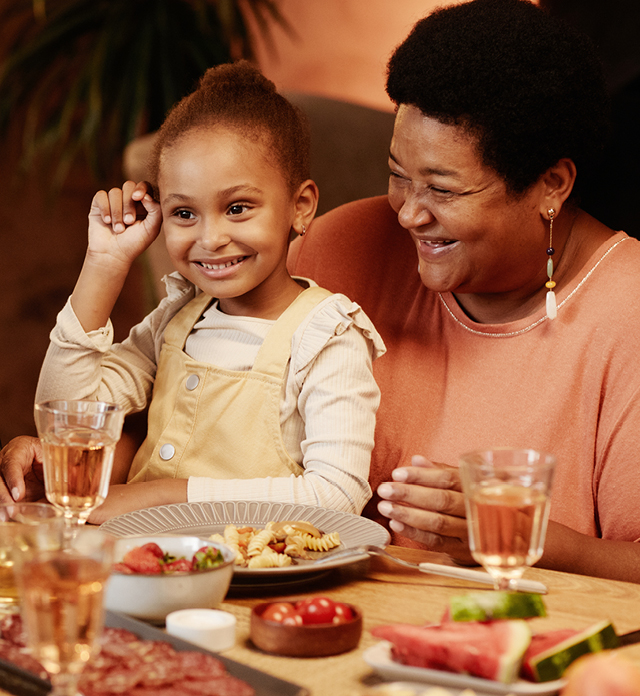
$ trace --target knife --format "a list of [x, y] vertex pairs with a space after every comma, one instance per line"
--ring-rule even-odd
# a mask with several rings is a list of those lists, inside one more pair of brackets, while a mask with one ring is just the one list
[[619, 642], [619, 647], [634, 644], [640, 642], [640, 630], [636, 630], [622, 635], [618, 636]]

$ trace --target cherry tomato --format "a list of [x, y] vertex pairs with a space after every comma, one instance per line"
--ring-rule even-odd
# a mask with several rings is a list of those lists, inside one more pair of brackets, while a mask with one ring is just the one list
[[301, 600], [296, 603], [296, 609], [302, 618], [303, 624], [313, 624], [332, 623], [335, 613], [335, 604], [330, 598], [320, 596]]
[[335, 614], [332, 621], [333, 624], [340, 624], [349, 622], [353, 620], [353, 612], [349, 606], [343, 603], [337, 602], [335, 604]]
[[293, 614], [287, 615], [282, 621], [282, 625], [291, 625], [302, 626], [303, 622], [302, 617], [297, 612]]
[[295, 606], [291, 603], [285, 602], [276, 602], [269, 605], [262, 614], [263, 619], [285, 624], [302, 625], [302, 618], [298, 613]]

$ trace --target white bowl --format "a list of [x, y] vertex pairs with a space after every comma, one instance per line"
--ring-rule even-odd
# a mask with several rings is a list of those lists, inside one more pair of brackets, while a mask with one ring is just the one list
[[114, 571], [108, 581], [105, 597], [105, 609], [127, 614], [146, 621], [163, 622], [168, 614], [178, 610], [192, 608], [216, 608], [226, 595], [233, 575], [235, 552], [225, 545], [195, 536], [167, 535], [124, 537], [115, 541], [115, 563], [122, 561], [128, 550], [154, 541], [165, 551], [178, 557], [183, 556], [189, 559], [204, 545], [220, 549], [225, 560], [223, 564], [211, 569], [186, 573], [152, 575], [142, 574], [125, 574]]

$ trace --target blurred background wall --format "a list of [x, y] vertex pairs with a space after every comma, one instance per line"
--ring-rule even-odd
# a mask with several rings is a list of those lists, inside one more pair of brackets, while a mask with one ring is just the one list
[[[0, 440], [4, 443], [19, 434], [35, 434], [32, 412], [37, 377], [56, 316], [72, 289], [85, 254], [88, 205], [98, 187], [84, 163], [75, 164], [61, 192], [51, 197], [47, 177], [36, 164], [23, 178], [16, 179], [19, 143], [16, 127], [0, 144]], [[384, 91], [385, 64], [393, 48], [404, 38], [415, 21], [438, 5], [453, 4], [444, 0], [324, 0], [317, 2], [282, 0], [281, 9], [296, 33], [295, 39], [276, 27], [273, 32], [276, 54], [271, 53], [259, 42], [257, 49], [260, 66], [280, 89], [295, 94], [303, 106], [307, 95], [318, 97], [336, 109], [330, 121], [320, 118], [316, 133], [329, 132], [343, 113], [333, 100], [354, 104], [386, 139], [392, 109]], [[147, 313], [153, 297], [147, 274], [160, 274], [143, 261], [134, 268], [112, 317], [118, 341], [125, 337], [130, 327]], [[366, 178], [365, 166], [356, 167], [352, 177]], [[387, 142], [377, 142], [378, 147], [386, 163]], [[351, 195], [345, 183], [334, 195]], [[122, 183], [114, 177], [113, 181], [103, 182], [104, 187]], [[328, 190], [323, 205], [331, 206]], [[314, 141], [314, 150], [322, 149], [322, 145]], [[367, 154], [354, 152], [353, 158]], [[330, 178], [324, 189], [330, 188]]]

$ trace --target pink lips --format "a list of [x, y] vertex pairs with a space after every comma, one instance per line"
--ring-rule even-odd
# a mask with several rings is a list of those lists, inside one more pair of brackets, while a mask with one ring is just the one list
[[429, 258], [437, 258], [447, 253], [458, 245], [458, 240], [433, 240], [417, 239], [419, 253], [422, 257]]

